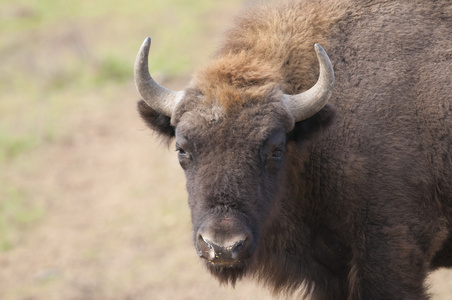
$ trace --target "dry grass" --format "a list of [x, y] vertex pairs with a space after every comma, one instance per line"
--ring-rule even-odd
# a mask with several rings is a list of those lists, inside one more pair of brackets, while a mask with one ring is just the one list
[[[90, 1], [79, 1], [79, 6], [67, 2], [47, 1], [0, 2], [2, 25], [0, 33], [0, 54], [2, 58], [0, 83], [0, 300], [37, 299], [271, 299], [267, 291], [251, 282], [239, 283], [236, 289], [221, 287], [205, 270], [196, 256], [191, 239], [191, 228], [184, 187], [184, 178], [173, 151], [158, 143], [138, 118], [134, 107], [138, 96], [132, 83], [131, 66], [140, 43], [145, 36], [151, 34], [154, 38], [153, 53], [159, 56], [167, 54], [166, 60], [180, 57], [175, 64], [166, 64], [161, 57], [153, 61], [155, 69], [171, 88], [180, 89], [189, 81], [185, 74], [195, 65], [203, 63], [214, 47], [218, 34], [243, 4], [239, 1], [220, 1], [214, 6], [202, 1], [197, 2], [200, 7], [184, 7], [183, 1], [175, 1], [179, 6], [173, 10], [170, 5], [156, 2], [140, 5], [124, 1], [105, 7]], [[448, 299], [452, 298], [452, 272], [439, 272], [432, 277], [434, 299]], [[182, 15], [180, 23], [171, 19]], [[171, 53], [167, 45], [175, 45]], [[189, 26], [188, 33], [180, 27]], [[176, 40], [176, 34], [186, 36]]]

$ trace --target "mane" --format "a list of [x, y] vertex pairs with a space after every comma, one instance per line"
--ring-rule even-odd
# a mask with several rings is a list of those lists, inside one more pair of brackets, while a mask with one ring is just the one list
[[213, 62], [196, 72], [192, 81], [201, 91], [207, 101], [215, 101], [227, 108], [238, 106], [251, 99], [259, 98], [264, 99], [269, 92], [276, 88], [286, 94], [295, 94], [307, 89], [316, 82], [318, 74], [318, 65], [313, 45], [319, 42], [327, 51], [328, 47], [328, 38], [333, 24], [345, 14], [345, 8], [339, 8], [342, 1], [330, 1], [309, 0], [300, 3], [291, 1], [277, 4], [271, 4], [255, 7], [242, 13], [236, 20], [233, 27], [226, 31], [225, 36]]
[[251, 58], [247, 52], [243, 51], [236, 54], [229, 54], [219, 58], [208, 66], [198, 71], [195, 75], [196, 85], [203, 95], [204, 101], [217, 102], [227, 110], [242, 106], [245, 103], [265, 98], [278, 88], [282, 81], [282, 77], [277, 67], [260, 60]]

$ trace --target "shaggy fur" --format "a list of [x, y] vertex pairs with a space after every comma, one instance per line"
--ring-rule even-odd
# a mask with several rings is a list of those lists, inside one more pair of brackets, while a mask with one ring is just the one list
[[276, 85], [283, 92], [289, 94], [295, 94], [307, 89], [316, 82], [318, 74], [317, 60], [313, 47], [315, 42], [319, 43], [328, 51], [328, 35], [331, 34], [332, 25], [346, 13], [346, 6], [339, 1], [309, 1], [298, 3], [272, 4], [258, 7], [245, 13], [236, 19], [236, 26], [231, 28], [226, 34], [226, 39], [217, 54], [217, 59], [209, 65], [196, 73], [193, 79], [193, 84], [201, 89], [207, 101], [217, 101], [226, 109], [238, 104], [255, 95], [261, 98], [262, 92]]
[[[247, 259], [231, 265], [216, 265], [206, 260], [206, 267], [222, 282], [234, 283], [244, 275], [252, 276], [278, 293], [293, 293], [301, 288], [314, 299], [428, 299], [424, 280], [431, 269], [452, 266], [452, 6], [448, 0], [424, 1], [416, 0], [380, 1], [350, 0], [306, 1], [264, 5], [243, 13], [227, 33], [214, 61], [196, 72], [181, 102], [171, 116], [162, 116], [140, 101], [139, 112], [149, 126], [168, 140], [175, 138], [181, 164], [185, 171], [194, 232], [195, 247], [200, 251], [196, 239], [201, 229], [227, 221], [251, 232]], [[314, 84], [318, 75], [318, 65], [313, 48], [313, 43], [320, 43], [330, 56], [335, 70], [336, 84], [331, 100], [321, 111], [309, 119], [296, 123], [282, 101], [282, 94], [293, 94], [307, 89]], [[215, 235], [226, 237], [231, 234], [225, 226], [215, 225]]]

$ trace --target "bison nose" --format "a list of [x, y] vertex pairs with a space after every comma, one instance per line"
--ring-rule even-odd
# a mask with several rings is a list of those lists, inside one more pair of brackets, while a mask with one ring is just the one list
[[215, 240], [206, 234], [199, 233], [197, 237], [198, 255], [210, 261], [211, 263], [228, 264], [239, 262], [243, 259], [248, 257], [251, 243], [251, 235], [247, 235], [243, 234], [235, 235], [224, 240], [220, 239]]

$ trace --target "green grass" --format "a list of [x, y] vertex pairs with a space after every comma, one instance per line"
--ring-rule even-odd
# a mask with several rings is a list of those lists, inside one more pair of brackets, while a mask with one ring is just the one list
[[34, 138], [29, 136], [13, 135], [4, 132], [0, 130], [0, 164], [14, 159], [22, 153], [34, 148], [37, 144], [37, 140]]
[[[80, 98], [93, 91], [104, 89], [116, 89], [132, 80], [133, 64], [137, 50], [145, 37], [149, 35], [153, 38], [150, 60], [151, 72], [161, 78], [167, 79], [192, 70], [200, 61], [192, 58], [209, 55], [208, 49], [197, 43], [195, 34], [207, 28], [206, 16], [213, 6], [227, 5], [226, 1], [215, 2], [206, 0], [188, 1], [177, 0], [159, 1], [100, 1], [26, 0], [13, 1], [1, 0], [0, 5], [0, 54], [2, 61], [0, 69], [0, 149], [4, 149], [0, 154], [3, 159], [13, 159], [17, 153], [28, 151], [48, 140], [48, 136], [54, 136], [59, 123], [64, 121], [66, 111], [76, 112]], [[36, 133], [36, 111], [46, 118], [39, 121], [40, 132]]]
[[21, 191], [13, 187], [7, 187], [1, 184], [0, 185], [0, 196], [2, 200], [0, 203], [0, 251], [5, 251], [9, 250], [22, 241], [24, 235], [29, 228], [44, 215], [44, 210], [35, 203], [32, 202], [31, 198]]
[[222, 4], [207, 0], [189, 1], [176, 0], [162, 1], [90, 1], [37, 0], [33, 1], [1, 1], [0, 8], [6, 16], [0, 19], [0, 55], [12, 57], [0, 67], [2, 81], [6, 90], [27, 91], [37, 87], [48, 94], [64, 88], [93, 88], [117, 80], [122, 83], [131, 78], [134, 56], [143, 38], [150, 34], [154, 40], [150, 60], [151, 70], [171, 76], [186, 72], [191, 68], [190, 59], [197, 52], [204, 52], [198, 45], [192, 43], [193, 35], [202, 29], [205, 16], [213, 5]]

